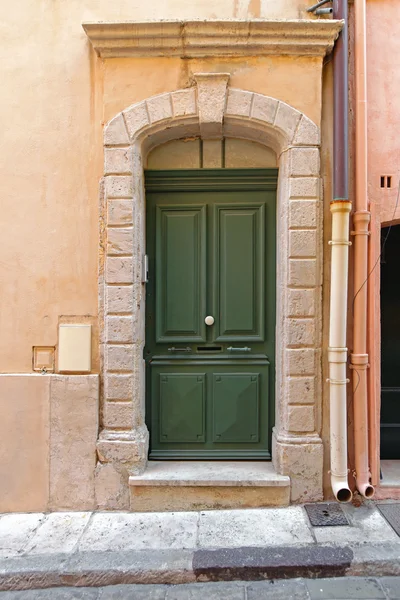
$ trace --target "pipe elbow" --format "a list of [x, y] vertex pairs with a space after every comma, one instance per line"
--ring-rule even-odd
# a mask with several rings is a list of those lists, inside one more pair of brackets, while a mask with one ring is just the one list
[[367, 481], [357, 481], [356, 479], [356, 485], [357, 489], [361, 495], [367, 499], [369, 499], [373, 497], [375, 493], [375, 488]]
[[341, 503], [347, 503], [351, 501], [353, 496], [348, 484], [347, 476], [342, 477], [340, 476], [331, 475], [331, 484], [332, 490], [337, 501]]

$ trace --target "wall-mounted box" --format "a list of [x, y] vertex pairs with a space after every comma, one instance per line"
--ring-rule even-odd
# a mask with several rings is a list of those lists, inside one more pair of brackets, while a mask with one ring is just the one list
[[54, 372], [54, 367], [55, 347], [38, 346], [34, 346], [33, 348], [32, 363], [33, 371], [46, 372]]
[[59, 326], [58, 353], [58, 372], [91, 372], [91, 324], [63, 324]]

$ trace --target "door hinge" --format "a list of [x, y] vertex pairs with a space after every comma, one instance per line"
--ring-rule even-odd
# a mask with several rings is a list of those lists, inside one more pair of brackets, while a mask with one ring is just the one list
[[149, 266], [148, 255], [144, 255], [143, 257], [142, 266], [142, 283], [147, 283], [148, 281], [148, 276]]

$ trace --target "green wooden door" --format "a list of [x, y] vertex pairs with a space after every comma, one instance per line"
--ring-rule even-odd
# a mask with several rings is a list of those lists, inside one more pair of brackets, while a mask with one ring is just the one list
[[211, 170], [204, 169], [179, 171], [146, 171], [148, 281], [146, 297], [146, 342], [144, 354], [146, 360], [147, 422], [150, 432], [150, 459], [185, 459], [270, 458], [270, 442], [274, 400], [275, 267], [275, 215], [277, 170]]

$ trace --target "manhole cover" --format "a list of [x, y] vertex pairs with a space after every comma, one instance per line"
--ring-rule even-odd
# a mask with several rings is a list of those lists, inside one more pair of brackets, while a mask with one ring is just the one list
[[391, 504], [377, 504], [377, 507], [383, 516], [386, 520], [391, 526], [399, 537], [400, 535], [400, 503], [393, 503]]
[[343, 526], [350, 525], [340, 505], [335, 503], [318, 503], [314, 504], [308, 504], [304, 506], [312, 526], [316, 527], [329, 526]]

